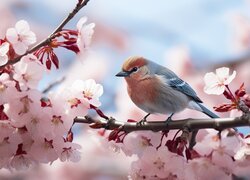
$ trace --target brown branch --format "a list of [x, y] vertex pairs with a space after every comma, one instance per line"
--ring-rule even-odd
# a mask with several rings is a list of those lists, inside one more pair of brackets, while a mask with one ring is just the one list
[[206, 129], [210, 128], [218, 130], [221, 130], [229, 128], [246, 126], [250, 126], [250, 113], [245, 113], [247, 114], [243, 114], [241, 117], [231, 118], [227, 118], [205, 119], [191, 119], [191, 118], [173, 121], [166, 123], [163, 121], [146, 122], [142, 124], [138, 124], [135, 122], [127, 122], [119, 121], [113, 118], [109, 118], [109, 121], [105, 120], [97, 119], [87, 116], [83, 117], [76, 117], [74, 120], [75, 123], [84, 123], [89, 124], [93, 128], [99, 129], [100, 128], [104, 128], [108, 130], [113, 130], [119, 128], [124, 131], [129, 133], [130, 132], [135, 131], [146, 130], [150, 130], [155, 132], [162, 131], [187, 128], [191, 131], [202, 129]]
[[58, 79], [52, 83], [47, 86], [42, 92], [44, 94], [51, 90], [52, 88], [58, 85], [63, 82], [66, 78], [65, 77], [61, 77], [63, 78]]
[[42, 92], [44, 94], [51, 90], [52, 88], [62, 83], [66, 78], [64, 77], [61, 78], [48, 85], [49, 86], [45, 88]]
[[48, 37], [37, 44], [29, 50], [24, 54], [17, 57], [13, 59], [8, 61], [5, 65], [1, 66], [0, 65], [0, 70], [9, 65], [11, 65], [17, 63], [22, 57], [27, 55], [28, 54], [33, 52], [44, 46], [49, 44], [56, 36], [58, 32], [60, 32], [67, 23], [78, 13], [80, 9], [87, 5], [87, 4], [89, 1], [90, 0], [85, 0], [83, 1], [79, 1], [76, 5], [75, 7], [61, 23]]

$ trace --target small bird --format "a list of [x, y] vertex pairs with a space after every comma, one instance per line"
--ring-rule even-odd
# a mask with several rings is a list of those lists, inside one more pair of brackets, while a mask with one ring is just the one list
[[192, 89], [190, 85], [181, 79], [172, 71], [167, 68], [149, 60], [139, 56], [132, 56], [127, 59], [124, 63], [122, 67], [122, 71], [115, 75], [118, 77], [125, 77], [127, 84], [127, 90], [130, 97], [134, 104], [135, 104], [141, 109], [148, 113], [140, 122], [145, 122], [147, 117], [151, 114], [170, 114], [167, 121], [171, 120], [171, 118], [174, 114], [183, 110], [186, 108], [193, 109], [202, 112], [208, 116], [212, 118], [217, 118], [219, 117], [208, 109], [202, 104], [202, 100], [197, 96], [196, 92]]

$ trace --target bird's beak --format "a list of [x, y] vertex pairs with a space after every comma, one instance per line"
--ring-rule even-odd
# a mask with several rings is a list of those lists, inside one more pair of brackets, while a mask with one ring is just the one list
[[130, 75], [130, 72], [126, 71], [122, 71], [118, 73], [115, 75], [118, 77], [126, 77]]

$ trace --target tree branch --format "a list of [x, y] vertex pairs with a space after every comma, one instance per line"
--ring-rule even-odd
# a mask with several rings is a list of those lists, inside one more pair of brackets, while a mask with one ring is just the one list
[[49, 44], [56, 36], [58, 32], [60, 32], [63, 28], [84, 6], [86, 6], [89, 1], [90, 0], [85, 0], [83, 1], [79, 0], [75, 7], [61, 23], [48, 37], [37, 44], [29, 50], [24, 54], [17, 57], [13, 59], [8, 61], [5, 65], [1, 66], [0, 65], [0, 70], [9, 65], [11, 65], [17, 63], [22, 57], [35, 51], [44, 46]]
[[58, 79], [52, 83], [48, 85], [49, 86], [45, 88], [42, 92], [44, 95], [46, 93], [56, 86], [63, 82], [63, 81], [67, 78], [63, 77], [59, 79]]
[[146, 130], [150, 130], [155, 132], [162, 131], [187, 128], [191, 131], [197, 130], [200, 129], [206, 129], [210, 128], [218, 130], [222, 130], [228, 128], [247, 126], [250, 126], [250, 113], [245, 113], [247, 114], [243, 114], [241, 117], [231, 118], [227, 118], [205, 119], [193, 119], [191, 118], [173, 121], [166, 123], [163, 121], [146, 122], [142, 124], [138, 124], [135, 122], [127, 122], [119, 121], [111, 117], [108, 121], [106, 120], [95, 119], [91, 117], [87, 116], [83, 117], [76, 117], [74, 120], [75, 123], [81, 123], [90, 124], [90, 127], [97, 129], [102, 128], [104, 128], [108, 130], [113, 130], [119, 128], [123, 131], [127, 132], [128, 133], [133, 131]]

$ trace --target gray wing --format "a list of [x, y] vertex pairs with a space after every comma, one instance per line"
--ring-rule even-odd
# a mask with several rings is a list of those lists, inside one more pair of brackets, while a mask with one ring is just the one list
[[177, 90], [185, 94], [195, 101], [196, 102], [202, 103], [201, 99], [198, 97], [196, 93], [190, 85], [181, 79], [172, 71], [171, 70], [164, 67], [160, 65], [156, 66], [154, 71], [156, 75], [157, 74], [161, 76], [165, 76], [168, 81], [167, 80], [168, 85]]
[[[156, 67], [156, 63], [152, 63], [151, 61], [151, 65], [154, 69], [154, 73], [158, 75], [166, 77], [168, 85], [172, 87], [172, 88], [177, 90], [185, 94], [190, 97], [196, 102], [202, 103], [202, 100], [198, 97], [196, 93], [189, 84], [184, 81], [177, 76], [174, 72], [160, 65], [157, 66], [157, 69]], [[155, 65], [155, 69], [154, 67]]]
[[201, 99], [197, 96], [196, 92], [192, 89], [190, 85], [181, 79], [177, 77], [169, 79], [168, 83], [169, 85], [170, 86], [175, 89], [185, 94], [190, 97], [197, 102], [202, 103]]

